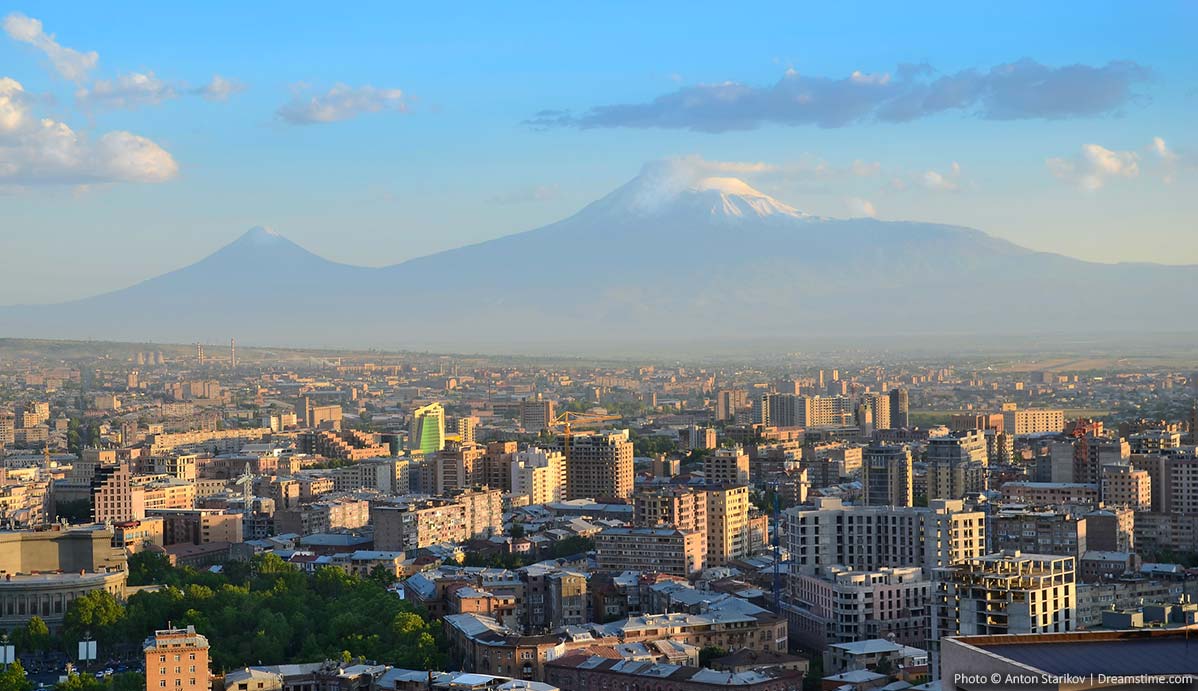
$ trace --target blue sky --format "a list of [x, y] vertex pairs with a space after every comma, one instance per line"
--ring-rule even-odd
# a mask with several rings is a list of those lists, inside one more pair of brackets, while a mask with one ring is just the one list
[[[459, 4], [451, 10], [390, 2], [330, 12], [327, 5], [290, 3], [174, 5], [139, 3], [0, 5], [6, 31], [0, 35], [1, 127], [5, 94], [24, 117], [0, 136], [0, 303], [55, 301], [114, 289], [198, 259], [255, 225], [267, 225], [327, 258], [375, 266], [531, 228], [562, 218], [634, 176], [645, 162], [670, 156], [765, 164], [744, 177], [758, 188], [813, 214], [938, 221], [973, 226], [1030, 247], [1096, 260], [1197, 263], [1198, 143], [1192, 124], [1198, 107], [1198, 53], [1191, 45], [1198, 4], [1160, 2], [1146, 9], [1126, 3], [921, 3], [918, 8], [887, 3], [688, 3]], [[842, 123], [810, 125], [773, 89], [787, 79], [832, 100], [855, 72], [878, 88], [849, 86], [851, 94], [915, 93], [944, 76], [960, 76], [979, 94], [963, 104], [896, 123], [883, 115], [890, 100]], [[1032, 96], [1000, 85], [994, 69], [1023, 60], [1053, 79]], [[688, 104], [726, 82], [747, 95], [723, 110], [672, 110], [672, 95]], [[71, 127], [74, 159], [56, 160], [35, 124], [46, 119]], [[903, 64], [930, 66], [916, 81], [903, 82]], [[1076, 64], [1088, 70], [1076, 79], [1063, 69]], [[721, 127], [731, 110], [738, 128]]]

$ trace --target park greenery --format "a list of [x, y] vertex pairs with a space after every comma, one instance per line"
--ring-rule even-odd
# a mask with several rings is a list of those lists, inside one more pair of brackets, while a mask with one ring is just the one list
[[[380, 569], [364, 578], [328, 566], [308, 575], [274, 555], [258, 555], [248, 562], [229, 562], [218, 572], [171, 566], [163, 555], [142, 552], [130, 558], [130, 586], [155, 584], [162, 587], [138, 590], [123, 603], [105, 591], [94, 591], [73, 601], [66, 614], [62, 634], [54, 639], [39, 618], [9, 634], [31, 649], [58, 647], [66, 651], [86, 634], [92, 636], [104, 650], [135, 649], [158, 628], [192, 625], [209, 639], [213, 670], [221, 671], [248, 664], [278, 664], [363, 658], [415, 669], [438, 669], [443, 661], [438, 643], [440, 629], [429, 623], [423, 613], [387, 589], [394, 579]], [[80, 677], [68, 691], [96, 691], [101, 688]], [[122, 691], [123, 679], [98, 682], [111, 691]], [[14, 686], [11, 691], [25, 691], [24, 687]], [[0, 683], [0, 691], [11, 689]]]

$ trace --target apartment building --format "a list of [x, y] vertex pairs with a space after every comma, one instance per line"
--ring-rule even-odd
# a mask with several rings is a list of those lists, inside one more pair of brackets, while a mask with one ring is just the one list
[[703, 461], [703, 470], [705, 481], [710, 484], [738, 484], [747, 485], [750, 480], [750, 457], [740, 446], [732, 448], [720, 448], [705, 457]]
[[596, 550], [600, 569], [611, 571], [648, 571], [688, 577], [706, 567], [705, 557], [707, 543], [702, 532], [695, 530], [680, 530], [672, 528], [608, 528], [596, 534]]
[[794, 573], [789, 577], [788, 600], [785, 610], [795, 636], [803, 647], [819, 650], [832, 644], [874, 639], [889, 639], [904, 645], [924, 646], [931, 631], [931, 596], [933, 584], [920, 566], [900, 567], [886, 567], [876, 570], [855, 570], [839, 566], [820, 567], [813, 573]]
[[872, 571], [887, 567], [917, 566], [930, 570], [985, 554], [986, 515], [979, 511], [965, 511], [962, 501], [932, 500], [927, 507], [846, 506], [837, 498], [815, 498], [815, 508], [795, 507], [784, 512], [792, 569], [808, 574], [819, 568], [837, 565], [854, 569]]
[[568, 440], [564, 434], [556, 437], [554, 448], [566, 457], [567, 499], [626, 499], [632, 494], [634, 480], [633, 459], [633, 445], [626, 430], [580, 434], [576, 433], [569, 436], [569, 449], [565, 448]]
[[566, 498], [567, 475], [564, 457], [561, 452], [532, 448], [524, 451], [516, 452], [511, 458], [504, 461], [510, 470], [508, 486], [515, 502], [517, 497], [522, 498], [521, 504], [536, 505], [561, 501]]
[[913, 466], [910, 450], [906, 446], [898, 445], [872, 444], [863, 451], [862, 470], [865, 504], [873, 506], [885, 506], [908, 507], [913, 505]]

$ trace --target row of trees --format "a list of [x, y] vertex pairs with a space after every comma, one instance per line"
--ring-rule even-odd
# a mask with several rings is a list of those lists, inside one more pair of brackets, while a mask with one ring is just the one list
[[163, 589], [139, 591], [122, 604], [106, 592], [96, 591], [76, 600], [65, 615], [64, 640], [76, 640], [86, 630], [102, 645], [114, 648], [136, 645], [169, 622], [176, 626], [192, 625], [209, 639], [213, 669], [224, 670], [248, 664], [276, 664], [362, 657], [416, 669], [437, 669], [443, 662], [437, 641], [441, 630], [430, 625], [421, 612], [386, 589], [391, 579], [381, 573], [361, 579], [334, 568], [323, 568], [310, 576], [272, 555], [260, 555], [248, 563], [232, 562], [219, 573], [171, 567], [160, 554], [140, 553], [130, 559], [130, 584], [163, 583]]

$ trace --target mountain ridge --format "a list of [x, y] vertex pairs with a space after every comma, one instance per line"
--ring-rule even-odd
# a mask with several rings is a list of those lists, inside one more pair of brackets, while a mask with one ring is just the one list
[[211, 333], [236, 333], [240, 342], [386, 346], [477, 339], [481, 332], [498, 341], [572, 339], [585, 343], [756, 336], [775, 340], [842, 333], [847, 342], [899, 333], [975, 333], [981, 338], [1015, 329], [1067, 333], [1105, 317], [1112, 329], [1131, 332], [1176, 328], [1176, 314], [1193, 312], [1198, 267], [1137, 263], [1104, 264], [1033, 250], [969, 227], [867, 218], [833, 219], [812, 216], [756, 190], [742, 180], [722, 175], [685, 174], [676, 168], [647, 166], [641, 175], [566, 218], [541, 227], [376, 268], [333, 262], [259, 225], [196, 262], [108, 293], [51, 305], [0, 307], [0, 336], [87, 337], [185, 342], [206, 339]]

